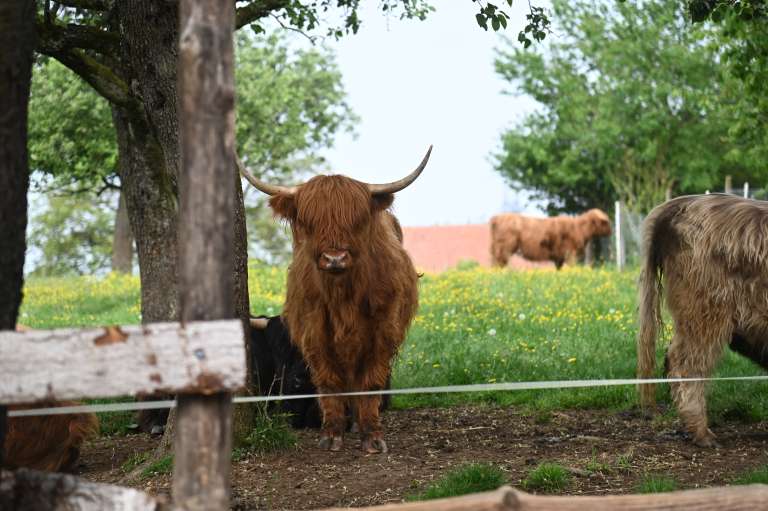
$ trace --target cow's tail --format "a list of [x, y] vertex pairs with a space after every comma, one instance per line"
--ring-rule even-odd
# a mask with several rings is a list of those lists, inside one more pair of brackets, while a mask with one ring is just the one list
[[[648, 216], [643, 225], [643, 260], [639, 282], [639, 324], [637, 342], [637, 377], [643, 379], [653, 378], [655, 373], [656, 359], [656, 341], [658, 334], [662, 327], [661, 303], [662, 287], [662, 260], [659, 244], [659, 229], [665, 230], [666, 215], [660, 214], [663, 206], [659, 206]], [[640, 384], [639, 388], [640, 402], [642, 408], [648, 414], [652, 414], [655, 407], [655, 384]]]

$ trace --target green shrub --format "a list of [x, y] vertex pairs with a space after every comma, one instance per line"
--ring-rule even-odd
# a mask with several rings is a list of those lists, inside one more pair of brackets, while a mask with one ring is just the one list
[[457, 468], [447, 473], [441, 478], [433, 483], [423, 492], [408, 496], [405, 500], [427, 500], [451, 497], [480, 492], [493, 490], [503, 485], [507, 480], [506, 476], [497, 466], [481, 463], [476, 463]]
[[552, 492], [564, 489], [570, 481], [571, 475], [567, 469], [559, 464], [551, 463], [542, 463], [530, 472], [527, 477], [523, 482], [523, 487], [526, 489], [538, 490], [546, 492]]

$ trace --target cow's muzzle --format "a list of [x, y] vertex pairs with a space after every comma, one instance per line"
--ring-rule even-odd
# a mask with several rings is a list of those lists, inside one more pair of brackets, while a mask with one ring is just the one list
[[319, 269], [333, 273], [340, 273], [345, 271], [349, 266], [351, 261], [351, 257], [348, 250], [337, 250], [324, 252], [320, 256], [318, 263]]

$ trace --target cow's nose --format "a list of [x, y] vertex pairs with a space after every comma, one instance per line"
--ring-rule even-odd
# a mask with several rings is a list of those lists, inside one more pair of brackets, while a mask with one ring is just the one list
[[323, 252], [321, 255], [320, 265], [323, 270], [338, 271], [346, 269], [350, 259], [348, 251], [344, 250], [345, 251], [333, 251]]

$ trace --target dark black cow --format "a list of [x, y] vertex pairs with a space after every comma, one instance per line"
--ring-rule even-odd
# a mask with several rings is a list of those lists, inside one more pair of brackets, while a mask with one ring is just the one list
[[[251, 319], [251, 366], [254, 372], [253, 378], [257, 392], [261, 395], [285, 395], [316, 394], [316, 389], [310, 379], [308, 368], [298, 349], [291, 341], [289, 333], [279, 316], [269, 317], [262, 316]], [[289, 414], [292, 426], [296, 428], [319, 427], [321, 423], [319, 407], [316, 399], [294, 399], [280, 401], [278, 407], [281, 412]]]
[[[267, 317], [263, 316], [251, 319], [251, 347], [252, 365], [254, 372], [254, 380], [260, 395], [291, 395], [314, 394], [318, 391], [311, 381], [309, 370], [299, 350], [292, 342], [289, 333], [280, 316]], [[283, 413], [290, 414], [292, 426], [296, 428], [319, 428], [322, 422], [317, 399], [291, 399], [279, 401], [279, 410]], [[389, 395], [383, 395], [381, 411], [389, 406]], [[386, 388], [390, 388], [388, 378]]]
[[[287, 395], [316, 394], [317, 390], [311, 381], [308, 367], [298, 349], [292, 342], [287, 329], [279, 316], [260, 316], [251, 318], [251, 367], [254, 372], [253, 379], [256, 390], [260, 395]], [[277, 402], [269, 408], [290, 415], [291, 425], [295, 428], [318, 428], [321, 424], [320, 410], [316, 399], [290, 399]], [[154, 434], [162, 434], [168, 415], [168, 409], [142, 410], [138, 416], [138, 426], [141, 431]], [[389, 396], [385, 395], [382, 399], [381, 411], [389, 406]], [[157, 396], [151, 399], [159, 399], [170, 398]], [[386, 389], [390, 388], [388, 379]]]

